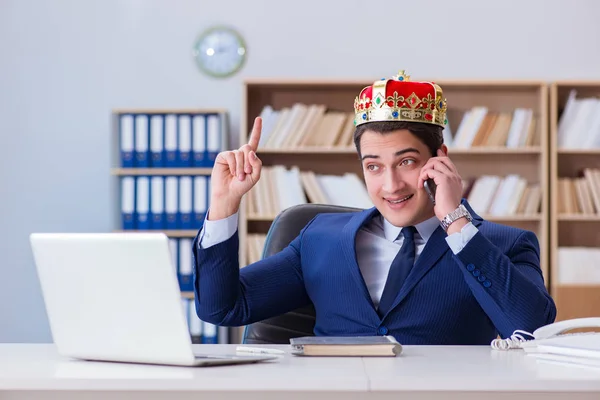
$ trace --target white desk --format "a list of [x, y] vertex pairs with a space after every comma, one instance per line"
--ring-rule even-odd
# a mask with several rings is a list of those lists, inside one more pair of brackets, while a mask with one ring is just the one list
[[[496, 352], [487, 347], [419, 347], [405, 346], [403, 354], [395, 358], [309, 358], [287, 354], [274, 362], [256, 364], [200, 368], [191, 368], [76, 361], [59, 357], [53, 345], [35, 344], [0, 344], [0, 400], [27, 399], [116, 399], [172, 400], [183, 399], [289, 400], [302, 399], [420, 399], [538, 399], [600, 399], [600, 371], [538, 363], [520, 351]], [[234, 345], [205, 345], [199, 351], [221, 352], [234, 351]], [[286, 350], [288, 346], [275, 346]]]

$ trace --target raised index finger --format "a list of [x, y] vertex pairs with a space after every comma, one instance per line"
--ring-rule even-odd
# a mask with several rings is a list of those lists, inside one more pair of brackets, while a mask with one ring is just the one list
[[253, 152], [257, 150], [261, 134], [262, 126], [262, 118], [260, 117], [256, 117], [254, 123], [253, 127], [248, 144], [252, 148]]

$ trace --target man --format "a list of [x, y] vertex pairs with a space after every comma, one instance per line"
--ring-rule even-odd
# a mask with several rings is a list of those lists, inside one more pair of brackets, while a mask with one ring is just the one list
[[[447, 106], [440, 86], [429, 82], [412, 82], [402, 73], [390, 79], [378, 81], [362, 90], [354, 103], [356, 128], [354, 137], [368, 192], [375, 207], [361, 212], [317, 215], [288, 246], [278, 254], [240, 269], [238, 263], [237, 215], [241, 199], [260, 179], [261, 163], [256, 154], [261, 128], [261, 118], [256, 119], [249, 143], [236, 150], [219, 153], [212, 175], [210, 208], [205, 224], [194, 241], [196, 307], [200, 319], [219, 325], [236, 326], [250, 324], [313, 303], [316, 310], [315, 335], [393, 335], [401, 344], [469, 344], [488, 345], [499, 334], [506, 338], [518, 329], [530, 331], [554, 321], [557, 308], [545, 288], [539, 261], [539, 244], [533, 232], [483, 221], [462, 198], [461, 179], [443, 144], [442, 134]], [[435, 188], [435, 206], [423, 187], [426, 182]]]

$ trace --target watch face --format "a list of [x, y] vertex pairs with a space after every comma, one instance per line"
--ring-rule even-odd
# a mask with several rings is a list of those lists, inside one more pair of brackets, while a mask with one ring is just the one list
[[240, 69], [244, 63], [246, 56], [246, 46], [241, 36], [235, 31], [229, 28], [223, 27], [214, 27], [203, 33], [198, 40], [194, 48], [193, 54], [200, 69], [205, 73], [211, 76], [218, 77], [227, 77], [232, 75]]

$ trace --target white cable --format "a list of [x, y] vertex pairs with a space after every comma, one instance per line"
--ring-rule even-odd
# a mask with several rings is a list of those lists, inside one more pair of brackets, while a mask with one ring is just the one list
[[494, 339], [491, 343], [491, 347], [495, 350], [504, 350], [504, 351], [517, 348], [521, 348], [521, 343], [528, 341], [523, 335], [527, 335], [533, 338], [533, 334], [522, 330], [515, 330], [512, 335], [508, 338], [504, 339]]

